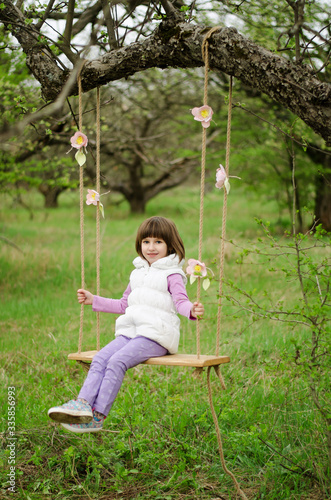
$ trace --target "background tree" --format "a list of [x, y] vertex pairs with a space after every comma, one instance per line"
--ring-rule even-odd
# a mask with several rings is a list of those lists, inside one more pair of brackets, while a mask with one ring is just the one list
[[[200, 163], [201, 129], [193, 124], [193, 118], [189, 112], [197, 93], [201, 92], [201, 84], [195, 77], [188, 82], [189, 74], [184, 71], [170, 71], [166, 75], [155, 69], [142, 77], [138, 75], [112, 88], [111, 93], [114, 99], [107, 110], [103, 111], [102, 126], [102, 171], [104, 188], [120, 193], [129, 203], [131, 212], [144, 212], [147, 202], [161, 192], [172, 188], [180, 184], [196, 170]], [[209, 138], [210, 145], [218, 132], [217, 130]]]
[[[165, 75], [158, 70], [150, 71], [142, 78], [137, 76], [117, 85], [113, 85], [111, 89], [105, 88], [102, 93], [102, 114], [101, 123], [102, 135], [101, 154], [103, 189], [119, 193], [128, 201], [132, 213], [144, 212], [146, 203], [159, 193], [183, 182], [199, 166], [201, 135], [200, 125], [194, 122], [190, 112], [190, 107], [195, 101], [197, 93], [201, 92], [201, 81], [195, 77], [187, 84], [188, 79], [191, 75], [183, 71], [172, 71]], [[12, 140], [9, 154], [4, 152], [2, 158], [2, 185], [12, 185], [16, 194], [18, 188], [36, 187], [45, 197], [45, 207], [56, 207], [59, 194], [64, 190], [76, 187], [78, 176], [77, 168], [71, 157], [66, 155], [69, 148], [69, 137], [74, 134], [78, 115], [77, 102], [71, 101], [62, 114], [40, 122], [32, 127], [18, 140]], [[84, 130], [89, 136], [89, 153], [85, 173], [91, 183], [95, 184], [95, 158], [94, 151], [96, 130], [95, 115], [95, 106], [89, 94], [83, 98]], [[214, 137], [218, 135], [219, 130], [215, 130], [208, 139], [208, 143], [212, 144]], [[224, 98], [214, 109], [222, 108]], [[210, 159], [213, 154], [211, 149], [208, 154]]]
[[[127, 80], [102, 89], [101, 145], [103, 189], [120, 193], [128, 201], [132, 212], [143, 212], [147, 201], [165, 189], [169, 189], [186, 179], [200, 165], [201, 126], [193, 120], [190, 109], [202, 93], [202, 75], [182, 70], [171, 70], [165, 73], [158, 70], [150, 70], [143, 75], [135, 75]], [[11, 141], [10, 154], [4, 152], [2, 159], [2, 173], [3, 185], [13, 185], [15, 193], [27, 187], [37, 187], [45, 197], [45, 206], [56, 206], [58, 195], [68, 187], [75, 187], [77, 180], [77, 170], [74, 162], [67, 156], [69, 139], [76, 129], [78, 117], [78, 103], [72, 98], [67, 109], [65, 105], [62, 114], [36, 123], [19, 138]], [[207, 167], [215, 169], [224, 156], [226, 123], [224, 100], [228, 91], [227, 82], [218, 79], [211, 84], [210, 95], [215, 113], [213, 131], [208, 138], [208, 158]], [[95, 157], [94, 152], [96, 128], [94, 94], [83, 95], [84, 131], [89, 135], [89, 152], [85, 174], [95, 184]], [[240, 134], [245, 135], [248, 131], [234, 126], [239, 149], [241, 145]], [[249, 168], [249, 162], [239, 160], [239, 171]], [[7, 100], [11, 107], [12, 96]], [[19, 107], [23, 106], [21, 96]]]

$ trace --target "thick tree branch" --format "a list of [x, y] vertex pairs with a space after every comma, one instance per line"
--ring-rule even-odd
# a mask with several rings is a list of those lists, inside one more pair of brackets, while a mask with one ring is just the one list
[[170, 1], [166, 0], [160, 0], [161, 4], [165, 11], [167, 15], [168, 15], [176, 11], [175, 7], [174, 7]]
[[[234, 28], [224, 28], [214, 34], [209, 44], [210, 64], [213, 70], [232, 75], [246, 85], [258, 89], [297, 115], [331, 145], [331, 85], [317, 79], [308, 67], [298, 65], [260, 47], [241, 35]], [[202, 66], [201, 45], [206, 32], [205, 28], [186, 23], [179, 23], [175, 20], [168, 19], [162, 22], [159, 27], [149, 39], [109, 53], [100, 58], [86, 64], [82, 73], [83, 88], [87, 91], [96, 86], [120, 79], [152, 67], [166, 68], [171, 67], [191, 68]]]
[[28, 67], [32, 72], [37, 80], [41, 85], [42, 89], [51, 86], [56, 86], [58, 90], [52, 100], [54, 100], [61, 90], [69, 76], [70, 71], [61, 69], [58, 65], [56, 57], [46, 45], [39, 39], [40, 33], [34, 24], [26, 25], [25, 18], [22, 12], [9, 0], [4, 0], [3, 4], [4, 8], [0, 10], [0, 20], [4, 25], [17, 39], [26, 55], [26, 63]]

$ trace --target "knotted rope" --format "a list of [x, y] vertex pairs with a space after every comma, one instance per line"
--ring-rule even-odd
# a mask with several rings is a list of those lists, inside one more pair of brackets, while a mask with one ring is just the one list
[[[221, 435], [216, 413], [213, 405], [210, 378], [210, 373], [211, 367], [207, 368], [207, 379], [209, 402], [216, 431], [220, 458], [224, 472], [231, 477], [235, 485], [237, 492], [243, 500], [247, 500], [246, 496], [240, 488], [239, 484], [234, 475], [226, 466], [224, 456]], [[226, 224], [227, 200], [227, 193], [224, 188], [224, 200], [223, 209], [222, 228], [221, 249], [219, 287], [219, 297], [217, 327], [216, 350], [216, 356], [220, 355], [219, 354], [221, 303], [222, 286], [224, 271], [224, 245]], [[200, 202], [199, 248], [199, 259], [201, 262], [201, 254], [203, 231], [203, 204], [205, 176], [206, 144], [206, 129], [203, 127], [202, 136], [201, 187]], [[202, 55], [205, 65], [204, 92], [204, 105], [208, 105], [208, 84], [209, 56], [208, 52], [209, 40], [213, 33], [219, 30], [220, 26], [216, 26], [207, 33], [202, 43]], [[230, 77], [229, 102], [226, 149], [226, 172], [227, 178], [229, 171], [230, 145], [231, 120], [232, 102], [232, 77]], [[225, 389], [224, 381], [219, 366], [215, 366], [215, 371], [220, 380], [223, 389]], [[199, 320], [197, 326], [197, 345], [200, 351], [200, 339]], [[198, 292], [200, 295], [200, 280], [198, 280]]]
[[[96, 138], [96, 190], [100, 195], [100, 135], [101, 137], [100, 130], [100, 87], [98, 86], [96, 96], [96, 121], [97, 125]], [[100, 203], [98, 200], [97, 204], [96, 217], [96, 282], [97, 280], [96, 287], [97, 295], [100, 296]], [[97, 322], [96, 326], [97, 338], [97, 350], [100, 351], [100, 314], [101, 313], [97, 312]]]
[[248, 500], [245, 494], [241, 489], [239, 484], [236, 478], [232, 472], [227, 468], [224, 457], [223, 448], [219, 426], [216, 413], [213, 405], [210, 378], [210, 373], [211, 367], [208, 367], [207, 372], [207, 378], [208, 392], [209, 402], [216, 431], [220, 457], [222, 466], [225, 473], [230, 476], [234, 483], [236, 488], [237, 492], [243, 500]]
[[[223, 289], [224, 265], [225, 247], [226, 228], [227, 206], [227, 199], [228, 197], [226, 188], [224, 190], [222, 222], [221, 247], [220, 257], [219, 276], [219, 299], [218, 304], [217, 325], [216, 348], [216, 355], [219, 355], [220, 334], [221, 326], [222, 295]], [[231, 132], [232, 103], [232, 91], [233, 81], [232, 76], [230, 76], [229, 91], [228, 116], [227, 129], [226, 152], [226, 164], [225, 169], [227, 178], [229, 175], [230, 146]]]
[[[206, 155], [206, 145], [207, 129], [203, 127], [202, 130], [201, 164], [200, 194], [200, 204], [199, 227], [199, 236], [198, 259], [201, 263], [202, 259], [203, 224], [204, 212], [205, 177]], [[210, 38], [215, 32], [220, 30], [219, 25], [209, 30], [205, 36], [202, 43], [202, 56], [204, 63], [204, 92], [203, 105], [208, 106], [208, 75], [210, 67], [209, 64], [209, 55], [208, 51]], [[198, 318], [196, 332], [197, 356], [198, 360], [200, 357], [200, 322]], [[201, 280], [198, 278], [197, 291], [197, 301], [200, 302], [201, 290]], [[220, 379], [223, 387], [225, 385], [219, 370], [218, 369], [218, 375]], [[216, 354], [218, 355], [219, 334], [218, 336], [216, 350]]]
[[[203, 226], [204, 210], [205, 179], [206, 151], [206, 144], [207, 130], [203, 126], [202, 131], [201, 163], [200, 192], [199, 236], [198, 255], [198, 259], [201, 263], [202, 259]], [[220, 28], [216, 27], [210, 30], [205, 37], [202, 44], [202, 57], [205, 63], [204, 82], [204, 92], [203, 105], [208, 105], [208, 78], [209, 66], [208, 43], [210, 36]], [[197, 358], [200, 359], [200, 319], [197, 320], [196, 331]], [[200, 302], [201, 292], [201, 280], [198, 278], [197, 289], [197, 301]]]
[[[81, 288], [85, 289], [85, 259], [84, 236], [84, 167], [82, 164], [79, 168], [80, 204], [80, 240], [81, 262]], [[100, 123], [100, 87], [97, 88], [96, 107], [96, 121], [97, 125], [96, 136], [96, 191], [100, 193]], [[100, 295], [100, 218], [99, 201], [97, 202], [96, 219], [96, 281], [97, 295]], [[78, 78], [79, 114], [79, 130], [82, 131], [82, 88], [81, 77], [79, 73]], [[81, 353], [83, 336], [84, 312], [84, 304], [81, 304], [78, 353]], [[97, 350], [100, 351], [100, 313], [97, 312], [96, 330], [97, 336]]]
[[[85, 267], [84, 263], [85, 259], [84, 244], [84, 199], [83, 201], [84, 193], [84, 170], [83, 165], [79, 167], [79, 175], [80, 197], [80, 239], [81, 261], [81, 288], [84, 289], [85, 287]], [[82, 89], [81, 76], [79, 72], [78, 77], [78, 83], [79, 105], [79, 130], [82, 131]], [[84, 304], [81, 304], [80, 319], [79, 339], [78, 348], [78, 353], [81, 353], [83, 334], [84, 310]]]

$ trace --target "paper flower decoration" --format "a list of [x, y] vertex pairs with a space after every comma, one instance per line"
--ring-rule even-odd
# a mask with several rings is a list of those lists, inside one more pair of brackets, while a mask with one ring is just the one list
[[70, 140], [72, 148], [80, 149], [87, 146], [88, 142], [88, 139], [86, 135], [79, 131], [77, 131], [71, 138]]
[[199, 278], [203, 278], [203, 285], [204, 291], [208, 289], [210, 285], [210, 280], [207, 276], [208, 273], [206, 265], [198, 260], [194, 259], [189, 259], [188, 261], [188, 265], [186, 269], [186, 273], [190, 276], [190, 284], [192, 284]]
[[193, 259], [189, 259], [188, 261], [188, 265], [186, 269], [186, 273], [189, 275], [192, 275], [196, 277], [206, 276], [207, 275], [207, 271], [206, 266], [205, 264], [197, 260]]
[[71, 146], [72, 146], [68, 153], [74, 148], [78, 150], [77, 151], [75, 155], [75, 158], [79, 165], [80, 166], [84, 165], [86, 161], [86, 157], [83, 151], [84, 147], [86, 152], [86, 147], [88, 143], [88, 139], [86, 135], [79, 131], [78, 131], [70, 138]]
[[[100, 195], [97, 191], [89, 189], [87, 190], [86, 203], [88, 205], [93, 205], [98, 206], [103, 218], [104, 218], [104, 209], [103, 205], [100, 201]], [[103, 193], [106, 194], [108, 193]]]
[[200, 121], [202, 125], [204, 128], [208, 128], [212, 119], [213, 111], [211, 107], [207, 105], [204, 105], [200, 107], [194, 107], [191, 111], [192, 115], [193, 115], [195, 120]]
[[226, 190], [227, 194], [229, 193], [230, 189], [230, 185], [229, 180], [226, 174], [224, 167], [220, 164], [219, 167], [216, 172], [216, 182], [215, 187], [219, 189], [221, 189], [223, 186]]
[[218, 169], [216, 171], [216, 182], [215, 187], [221, 190], [224, 186], [225, 191], [226, 189], [227, 195], [230, 191], [230, 186], [229, 177], [231, 178], [235, 178], [240, 180], [242, 178], [235, 176], [227, 176], [224, 167], [220, 164]]
[[86, 199], [86, 204], [89, 205], [93, 204], [93, 205], [97, 206], [97, 202], [100, 201], [100, 197], [99, 193], [94, 190], [89, 189], [86, 191], [88, 191]]

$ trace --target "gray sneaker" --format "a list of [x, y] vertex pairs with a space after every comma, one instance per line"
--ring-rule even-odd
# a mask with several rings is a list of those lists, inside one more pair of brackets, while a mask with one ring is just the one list
[[93, 412], [93, 419], [91, 422], [87, 423], [75, 424], [71, 424], [61, 423], [62, 427], [63, 427], [67, 430], [76, 433], [89, 433], [101, 431], [103, 427], [104, 419], [105, 418], [99, 419], [97, 419]]
[[76, 400], [72, 400], [60, 406], [55, 407], [48, 409], [48, 416], [52, 419], [57, 422], [69, 424], [74, 423], [74, 424], [87, 423], [93, 420], [93, 413], [90, 405], [81, 401]]

